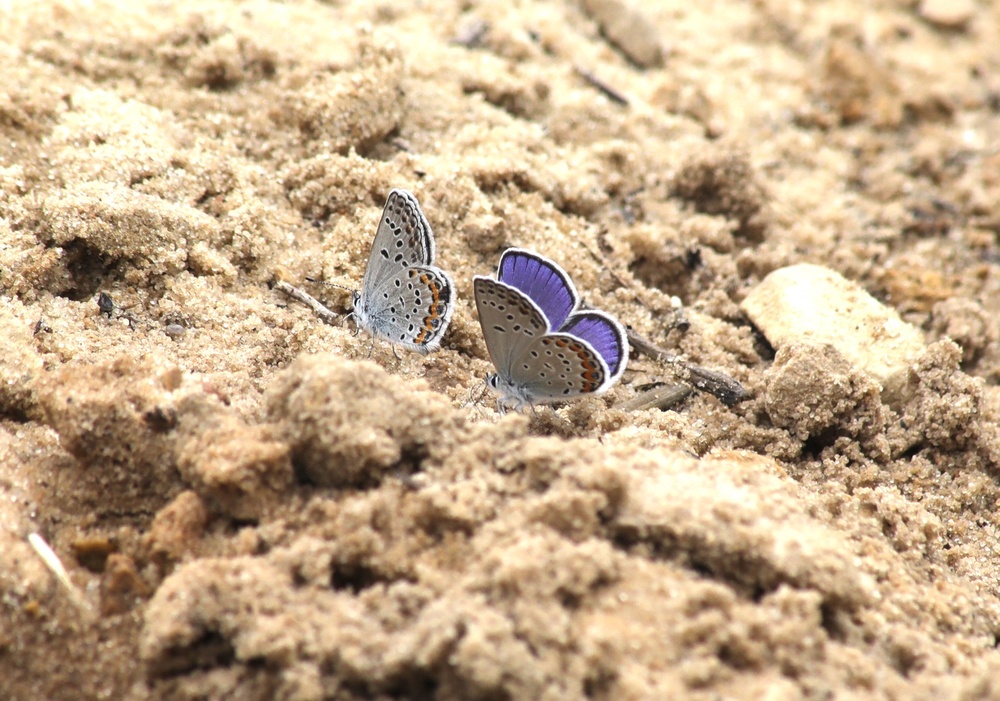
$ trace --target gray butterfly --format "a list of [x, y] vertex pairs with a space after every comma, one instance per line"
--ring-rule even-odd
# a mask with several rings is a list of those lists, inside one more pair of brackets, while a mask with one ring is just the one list
[[437, 350], [450, 321], [453, 310], [453, 284], [449, 275], [434, 265], [435, 244], [432, 231], [415, 197], [404, 189], [393, 189], [389, 194], [375, 235], [361, 289], [353, 294], [353, 315], [359, 325], [374, 336], [424, 354]]

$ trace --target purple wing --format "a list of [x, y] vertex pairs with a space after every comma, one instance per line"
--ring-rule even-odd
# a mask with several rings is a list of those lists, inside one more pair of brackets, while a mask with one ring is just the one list
[[568, 275], [555, 263], [535, 253], [523, 249], [511, 248], [505, 251], [501, 257], [498, 270], [498, 280], [512, 286], [528, 296], [544, 313], [552, 331], [558, 330], [578, 303], [579, 297]]
[[619, 323], [605, 313], [598, 311], [584, 311], [572, 315], [563, 328], [558, 330], [562, 333], [567, 333], [588, 342], [606, 362], [610, 372], [610, 376], [604, 383], [610, 385], [621, 375], [627, 362], [628, 348], [627, 340], [624, 330]]

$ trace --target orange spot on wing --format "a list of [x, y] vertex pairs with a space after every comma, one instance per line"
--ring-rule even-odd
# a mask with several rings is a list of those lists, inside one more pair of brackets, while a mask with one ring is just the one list
[[433, 300], [430, 309], [430, 314], [424, 318], [424, 326], [416, 338], [414, 343], [419, 344], [424, 342], [428, 334], [434, 330], [433, 322], [440, 318], [441, 294], [441, 289], [427, 273], [420, 274], [420, 281], [426, 285], [432, 294]]
[[579, 344], [573, 344], [571, 348], [578, 356], [581, 360], [584, 368], [583, 377], [585, 383], [582, 389], [585, 392], [592, 392], [598, 387], [600, 378], [600, 366], [595, 363], [585, 347]]

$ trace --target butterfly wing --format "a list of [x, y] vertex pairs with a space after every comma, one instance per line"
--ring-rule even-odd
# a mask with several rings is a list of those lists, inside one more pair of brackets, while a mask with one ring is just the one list
[[437, 349], [450, 321], [453, 309], [454, 285], [449, 275], [435, 266], [413, 265], [388, 278], [364, 300], [370, 309], [362, 315], [368, 328], [374, 334], [385, 338], [391, 342], [422, 353], [427, 353]]
[[515, 394], [532, 404], [569, 400], [588, 394], [600, 393], [608, 387], [609, 370], [603, 359], [589, 343], [569, 334], [557, 333], [545, 335], [532, 341], [513, 362], [509, 371], [510, 385], [516, 389]]
[[627, 364], [629, 347], [625, 330], [619, 322], [606, 313], [594, 309], [571, 314], [559, 332], [569, 335], [587, 342], [600, 356], [606, 364], [609, 375], [604, 379], [605, 389], [615, 383], [621, 376]]
[[507, 284], [487, 277], [475, 276], [474, 281], [474, 291], [479, 318], [488, 352], [495, 367], [501, 378], [507, 379], [510, 375], [512, 363], [523, 354], [530, 344], [545, 335], [548, 329], [545, 316], [529, 297]]
[[388, 195], [372, 245], [362, 284], [361, 293], [362, 298], [381, 288], [385, 281], [412, 266], [431, 266], [434, 261], [434, 239], [432, 231], [415, 197], [408, 191], [394, 188]]
[[559, 329], [579, 302], [579, 296], [572, 282], [566, 272], [554, 262], [531, 251], [511, 247], [502, 254], [498, 268], [497, 279], [527, 295], [544, 314], [552, 331]]
[[494, 387], [501, 393], [501, 404], [518, 408], [527, 405], [568, 400], [605, 391], [619, 379], [626, 365], [628, 348], [625, 331], [615, 319], [600, 311], [573, 312], [579, 306], [579, 295], [565, 271], [553, 262], [535, 253], [521, 249], [509, 249], [502, 255], [498, 270], [498, 280], [477, 277], [474, 284], [478, 309], [485, 340], [498, 374]]

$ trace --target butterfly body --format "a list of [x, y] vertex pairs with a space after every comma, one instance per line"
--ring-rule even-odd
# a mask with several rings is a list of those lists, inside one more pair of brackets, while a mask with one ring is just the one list
[[449, 275], [434, 264], [434, 240], [432, 231], [414, 196], [406, 190], [394, 189], [389, 193], [373, 242], [361, 289], [353, 294], [353, 315], [359, 326], [376, 337], [424, 354], [437, 350], [450, 321], [453, 308], [453, 284]]
[[554, 262], [530, 251], [513, 248], [502, 254], [496, 279], [478, 276], [474, 279], [475, 298], [485, 341], [497, 372], [487, 377], [487, 384], [498, 393], [500, 408], [520, 410], [528, 406], [570, 400], [603, 393], [620, 378], [626, 365], [628, 348], [624, 330], [612, 316], [597, 310], [579, 310], [580, 298], [568, 275]]

